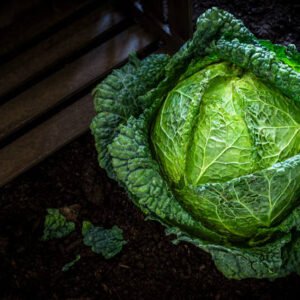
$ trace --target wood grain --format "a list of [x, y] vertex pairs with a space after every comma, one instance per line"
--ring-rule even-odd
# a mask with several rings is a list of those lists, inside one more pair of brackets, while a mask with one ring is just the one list
[[[45, 37], [49, 31], [60, 26], [62, 24], [66, 24], [68, 20], [78, 16], [82, 10], [85, 10], [97, 2], [94, 0], [60, 0], [58, 1], [40, 1], [39, 5], [33, 9], [19, 16], [15, 22], [9, 26], [5, 27], [0, 30], [0, 60], [3, 60], [6, 55], [11, 54], [21, 47], [27, 44], [34, 39]], [[15, 9], [13, 6], [13, 13]]]
[[2, 105], [1, 110], [0, 135], [0, 139], [5, 138], [52, 108], [63, 102], [94, 83], [101, 77], [127, 58], [130, 52], [139, 50], [154, 42], [157, 39], [152, 35], [146, 33], [143, 29], [138, 26], [131, 27], [100, 46], [96, 48], [59, 71], [17, 97]]
[[127, 19], [124, 14], [114, 8], [110, 5], [102, 5], [101, 7], [88, 14], [67, 26], [39, 43], [34, 47], [26, 51], [19, 55], [14, 59], [5, 64], [0, 67], [0, 98], [13, 91], [20, 86], [25, 84], [31, 80], [40, 76], [40, 74], [45, 73], [53, 66], [61, 62], [73, 53], [78, 52], [87, 45], [92, 43], [96, 39], [101, 38], [106, 32], [111, 31], [118, 25], [121, 25]]
[[0, 174], [0, 186], [3, 185], [18, 175], [39, 162], [53, 152], [69, 142], [83, 133], [87, 130], [94, 113], [91, 96], [88, 95], [68, 107], [18, 139], [11, 144], [5, 147], [0, 150], [0, 159], [1, 163]]

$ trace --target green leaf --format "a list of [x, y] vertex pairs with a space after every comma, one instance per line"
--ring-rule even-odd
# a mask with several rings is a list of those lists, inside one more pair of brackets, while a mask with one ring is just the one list
[[117, 134], [116, 130], [119, 125], [127, 121], [128, 117], [132, 115], [138, 115], [143, 109], [151, 104], [139, 99], [138, 97], [157, 85], [162, 78], [164, 73], [164, 67], [168, 60], [168, 56], [161, 54], [159, 55], [152, 55], [141, 62], [134, 54], [130, 58], [129, 63], [118, 70], [114, 70], [108, 77], [95, 88], [93, 92], [95, 108], [98, 115], [93, 120], [90, 127], [95, 139], [99, 163], [101, 167], [105, 168], [109, 176], [114, 178], [114, 171], [111, 165], [111, 159], [107, 147], [112, 141]]
[[66, 272], [70, 270], [76, 263], [77, 262], [79, 261], [81, 257], [80, 255], [76, 255], [76, 258], [73, 260], [65, 264], [62, 268], [62, 272]]
[[50, 208], [48, 209], [47, 210], [48, 214], [46, 216], [44, 224], [44, 230], [42, 238], [42, 240], [46, 241], [52, 239], [65, 237], [75, 230], [75, 223], [70, 221], [67, 221], [65, 217], [59, 212], [59, 209], [54, 209]]
[[234, 279], [255, 278], [266, 278], [273, 279], [285, 276], [293, 272], [300, 274], [300, 208], [298, 207], [290, 214], [284, 222], [276, 226], [276, 230], [282, 233], [270, 242], [263, 245], [250, 247], [240, 247], [232, 245], [223, 245], [212, 243], [208, 243], [200, 239], [186, 235], [177, 229], [168, 229], [166, 234], [174, 234], [178, 236], [173, 242], [176, 244], [181, 241], [189, 242], [203, 249], [211, 254], [217, 267], [226, 277]]
[[92, 225], [89, 221], [85, 221], [83, 224], [82, 234], [83, 232], [83, 241], [86, 246], [90, 246], [93, 252], [103, 255], [104, 259], [109, 259], [113, 257], [119, 253], [127, 242], [123, 238], [123, 232], [118, 226], [114, 226], [110, 229], [105, 229], [101, 227], [96, 227]]

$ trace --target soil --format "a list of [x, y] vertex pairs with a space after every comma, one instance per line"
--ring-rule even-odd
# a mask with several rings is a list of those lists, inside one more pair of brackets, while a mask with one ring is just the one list
[[[282, 279], [272, 281], [251, 279], [238, 281], [226, 279], [215, 267], [209, 255], [189, 244], [182, 243], [176, 246], [171, 243], [173, 237], [165, 236], [163, 227], [158, 223], [145, 220], [143, 215], [128, 198], [124, 190], [106, 176], [105, 171], [99, 168], [93, 138], [87, 133], [32, 169], [4, 187], [1, 192], [0, 213], [0, 298], [7, 299], [253, 299], [296, 299], [300, 292], [300, 277], [294, 274]], [[257, 36], [270, 39], [276, 42], [291, 42], [300, 47], [299, 5], [288, 5], [284, 2], [274, 1], [204, 1], [194, 1], [194, 18], [211, 6], [216, 6], [226, 9], [242, 19]], [[82, 244], [80, 225], [83, 220], [89, 220], [94, 224], [108, 228], [117, 225], [123, 229], [125, 238], [128, 242], [120, 253], [110, 260], [106, 260]], [[65, 238], [45, 242], [41, 239], [46, 208], [60, 208], [67, 207], [76, 208], [79, 214], [75, 214], [76, 232]], [[68, 272], [62, 272], [62, 267], [75, 258], [78, 253], [82, 257]]]

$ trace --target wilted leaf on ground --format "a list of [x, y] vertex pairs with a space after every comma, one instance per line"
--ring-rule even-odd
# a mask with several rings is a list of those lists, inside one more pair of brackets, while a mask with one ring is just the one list
[[113, 257], [121, 251], [123, 246], [126, 242], [123, 237], [123, 232], [118, 226], [114, 226], [110, 229], [106, 229], [102, 227], [97, 227], [92, 225], [92, 223], [88, 221], [84, 221], [82, 227], [83, 241], [86, 246], [90, 246], [93, 252], [98, 254], [102, 254], [105, 259], [108, 259]]
[[69, 270], [74, 266], [76, 262], [80, 260], [81, 256], [80, 255], [76, 255], [76, 258], [73, 260], [67, 263], [62, 267], [62, 271], [65, 272]]
[[52, 239], [65, 237], [75, 230], [75, 223], [70, 221], [67, 221], [65, 217], [59, 212], [59, 209], [55, 209], [51, 208], [47, 210], [48, 214], [46, 216], [44, 224], [44, 230], [42, 238], [43, 241], [46, 241]]

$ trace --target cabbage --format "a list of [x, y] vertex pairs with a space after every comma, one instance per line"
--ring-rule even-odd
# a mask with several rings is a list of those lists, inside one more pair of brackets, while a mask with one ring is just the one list
[[167, 234], [176, 234], [175, 242], [187, 241], [210, 253], [218, 269], [228, 278], [278, 278], [293, 272], [300, 273], [300, 56], [294, 46], [273, 45], [270, 41], [260, 41], [238, 20], [228, 13], [216, 8], [212, 8], [199, 17], [194, 35], [172, 58], [166, 55], [152, 55], [140, 62], [133, 54], [126, 66], [114, 71], [94, 89], [94, 101], [97, 114], [90, 125], [95, 138], [100, 166], [106, 169], [109, 176], [119, 182], [126, 190], [133, 201], [148, 217], [165, 225]]

